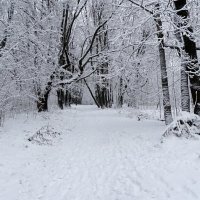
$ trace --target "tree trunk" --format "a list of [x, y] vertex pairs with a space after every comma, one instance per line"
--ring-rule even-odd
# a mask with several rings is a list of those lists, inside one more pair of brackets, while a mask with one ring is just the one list
[[121, 108], [123, 105], [123, 80], [121, 76], [120, 77], [119, 82], [118, 97], [117, 102], [118, 100], [117, 104], [117, 107]]
[[165, 124], [167, 125], [171, 123], [172, 121], [172, 116], [171, 107], [169, 90], [168, 81], [167, 69], [165, 53], [164, 44], [164, 37], [162, 27], [162, 23], [160, 15], [160, 11], [159, 9], [160, 5], [158, 3], [156, 6], [156, 12], [155, 19], [157, 30], [157, 35], [159, 43], [159, 53], [160, 61], [161, 73], [161, 77], [163, 96], [163, 104], [164, 110]]
[[63, 109], [64, 107], [64, 100], [65, 102], [64, 95], [65, 97], [64, 93], [64, 90], [62, 89], [58, 89], [57, 91], [58, 105], [60, 109]]
[[72, 97], [71, 96], [71, 92], [68, 90], [66, 90], [65, 95], [64, 99], [65, 97], [64, 102], [65, 100], [65, 105], [66, 107], [70, 107], [71, 105]]
[[88, 89], [94, 101], [98, 108], [100, 108], [100, 106], [98, 102], [92, 92], [92, 91], [89, 86], [85, 78], [84, 81], [86, 85], [86, 86]]
[[[180, 58], [181, 56], [181, 110], [183, 111], [190, 112], [190, 98], [189, 81], [189, 77], [187, 72], [187, 63], [186, 65], [187, 59], [186, 60], [184, 50], [183, 48], [181, 49], [177, 49], [177, 51]], [[183, 39], [181, 33], [180, 34], [179, 30], [175, 30], [175, 35], [178, 41], [181, 43], [183, 42]], [[179, 26], [179, 22], [178, 24], [176, 20], [175, 21], [176, 25]]]
[[196, 43], [193, 41], [192, 36], [193, 31], [192, 27], [188, 26], [189, 20], [188, 21], [189, 15], [189, 13], [186, 7], [186, 0], [177, 0], [175, 1], [174, 2], [175, 8], [177, 12], [178, 27], [182, 28], [186, 27], [184, 32], [187, 32], [187, 34], [181, 32], [183, 39], [185, 54], [186, 52], [188, 59], [187, 57], [186, 71], [188, 72], [189, 76], [190, 85], [193, 103], [194, 105], [194, 113], [200, 115], [200, 81], [197, 73], [198, 73], [199, 68], [198, 64], [198, 60], [196, 47]]
[[48, 82], [48, 87], [47, 85], [44, 91], [44, 93], [39, 92], [38, 97], [37, 104], [38, 112], [48, 111], [48, 100], [49, 94], [51, 90], [51, 88], [52, 82]]
[[190, 112], [190, 101], [189, 86], [189, 78], [187, 73], [186, 72], [186, 65], [183, 60], [182, 62], [181, 69], [181, 105], [182, 111]]
[[44, 95], [42, 98], [41, 95], [38, 99], [37, 104], [38, 112], [43, 112], [48, 111], [48, 95]]

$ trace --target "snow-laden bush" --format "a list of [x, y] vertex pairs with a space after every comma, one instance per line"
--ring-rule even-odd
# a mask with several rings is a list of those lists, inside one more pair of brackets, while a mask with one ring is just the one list
[[41, 145], [51, 145], [53, 141], [53, 139], [54, 139], [61, 135], [61, 133], [55, 131], [54, 128], [48, 125], [46, 126], [45, 126], [38, 130], [32, 137], [28, 138], [28, 141]]
[[197, 115], [186, 112], [182, 112], [167, 128], [163, 135], [162, 134], [162, 139], [169, 136], [174, 135], [172, 136], [187, 138], [187, 139], [192, 138], [196, 139], [200, 134], [200, 117]]

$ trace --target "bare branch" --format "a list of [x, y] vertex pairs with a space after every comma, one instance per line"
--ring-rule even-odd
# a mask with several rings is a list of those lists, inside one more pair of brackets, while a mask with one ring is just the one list
[[137, 6], [141, 8], [147, 12], [152, 15], [154, 14], [152, 11], [146, 8], [141, 4], [139, 4], [135, 2], [132, 0], [126, 0]]
[[80, 70], [84, 70], [83, 69], [82, 63], [83, 61], [90, 51], [94, 43], [96, 37], [99, 31], [108, 21], [111, 17], [105, 21], [100, 25], [98, 26], [94, 33], [90, 44], [88, 48], [84, 54], [80, 59], [79, 62], [79, 66]]

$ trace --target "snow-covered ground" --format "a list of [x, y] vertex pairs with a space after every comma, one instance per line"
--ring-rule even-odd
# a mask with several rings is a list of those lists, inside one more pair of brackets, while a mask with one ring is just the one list
[[[79, 106], [66, 110], [53, 112], [31, 116], [19, 115], [7, 121], [2, 129], [0, 127], [0, 200], [153, 200], [189, 200], [200, 199], [200, 141], [172, 138], [166, 139], [163, 144], [160, 141], [161, 136], [165, 129], [163, 122], [152, 120], [143, 119], [139, 121], [128, 113], [113, 109], [107, 110], [101, 110], [91, 106]], [[61, 135], [52, 139], [52, 145], [39, 145], [28, 141], [29, 137], [35, 134], [35, 132], [45, 125], [53, 126], [56, 131], [61, 133]]]

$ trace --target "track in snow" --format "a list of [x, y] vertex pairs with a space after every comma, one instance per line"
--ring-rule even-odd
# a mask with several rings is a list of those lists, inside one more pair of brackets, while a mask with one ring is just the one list
[[[92, 106], [78, 106], [68, 110], [58, 111], [54, 114], [41, 115], [24, 120], [24, 116], [15, 120], [9, 120], [1, 130], [0, 135], [0, 200], [136, 200], [149, 200], [153, 199], [162, 200], [169, 199], [174, 200], [178, 200], [182, 199], [187, 200], [200, 199], [200, 183], [199, 179], [200, 171], [200, 160], [199, 155], [200, 145], [198, 141], [189, 141], [172, 139], [163, 144], [160, 143], [160, 138], [165, 127], [161, 122], [148, 120], [138, 121], [133, 118], [129, 118], [122, 114], [117, 110], [99, 110]], [[50, 123], [57, 130], [62, 132], [62, 140], [58, 140], [51, 146], [40, 146], [29, 143], [26, 139], [42, 126]]]

